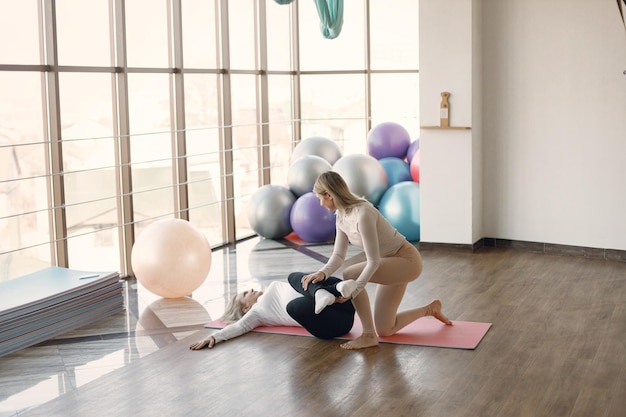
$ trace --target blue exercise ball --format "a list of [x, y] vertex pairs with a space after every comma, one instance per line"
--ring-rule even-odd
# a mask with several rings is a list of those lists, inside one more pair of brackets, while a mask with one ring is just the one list
[[287, 182], [292, 193], [297, 197], [313, 190], [313, 186], [319, 175], [332, 169], [332, 165], [322, 157], [314, 155], [306, 155], [301, 157], [292, 163], [288, 171]]
[[270, 239], [279, 239], [285, 237], [293, 231], [291, 226], [290, 217], [291, 210], [296, 198], [290, 190], [283, 186], [267, 184], [261, 187], [255, 191], [250, 200], [247, 212], [249, 224], [256, 233], [261, 236]]
[[380, 162], [371, 156], [363, 154], [352, 154], [341, 157], [333, 166], [333, 170], [342, 176], [349, 188], [351, 192], [360, 197], [363, 197], [376, 206], [384, 193], [388, 187], [388, 181], [386, 172]]
[[420, 184], [411, 181], [396, 184], [388, 188], [388, 189], [382, 197], [378, 208], [383, 216], [409, 241], [414, 242], [420, 240]]
[[402, 159], [406, 157], [408, 148], [410, 144], [410, 136], [408, 131], [400, 124], [393, 122], [385, 122], [379, 124], [370, 130], [367, 138], [368, 154], [379, 160], [385, 157], [394, 157]]
[[297, 198], [291, 210], [290, 219], [292, 229], [301, 239], [307, 242], [326, 242], [335, 236], [335, 215], [327, 209], [320, 205], [320, 201], [313, 192], [308, 192]]
[[314, 155], [322, 157], [332, 165], [342, 156], [339, 146], [333, 141], [331, 139], [319, 136], [313, 136], [300, 141], [294, 149], [291, 156], [290, 162], [293, 163], [298, 159], [306, 155]]
[[380, 163], [386, 171], [388, 179], [388, 187], [404, 181], [412, 181], [412, 175], [411, 177], [410, 167], [408, 163], [402, 159], [393, 157], [387, 157], [379, 160]]

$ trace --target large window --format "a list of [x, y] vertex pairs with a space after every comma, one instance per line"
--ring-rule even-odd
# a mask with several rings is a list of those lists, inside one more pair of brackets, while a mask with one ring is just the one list
[[0, 36], [12, 42], [0, 42], [0, 272], [0, 282], [52, 265], [98, 270], [118, 270], [123, 274], [132, 273], [129, 256], [135, 237], [152, 222], [164, 218], [185, 218], [201, 229], [214, 247], [254, 235], [246, 216], [251, 195], [265, 183], [285, 185], [292, 151], [299, 141], [311, 136], [324, 136], [337, 142], [344, 154], [366, 152], [366, 134], [373, 125], [387, 120], [401, 123], [416, 137], [419, 131], [418, 1], [345, 0], [342, 33], [335, 39], [324, 39], [314, 2], [295, 0], [286, 6], [269, 0], [0, 0]]

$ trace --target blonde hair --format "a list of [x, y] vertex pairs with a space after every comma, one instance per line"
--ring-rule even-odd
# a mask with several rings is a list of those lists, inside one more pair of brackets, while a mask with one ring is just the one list
[[331, 195], [336, 209], [344, 212], [356, 205], [367, 201], [367, 200], [352, 193], [344, 179], [336, 172], [330, 170], [319, 175], [314, 185], [313, 190], [317, 195], [323, 195], [327, 193]]
[[226, 307], [224, 312], [220, 319], [223, 323], [231, 324], [237, 321], [242, 318], [245, 313], [243, 310], [244, 306], [242, 302], [237, 298], [238, 294], [235, 294], [231, 299]]

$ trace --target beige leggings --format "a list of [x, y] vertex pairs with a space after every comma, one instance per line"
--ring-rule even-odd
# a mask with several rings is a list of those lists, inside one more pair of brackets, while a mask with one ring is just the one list
[[[422, 272], [422, 260], [419, 252], [411, 243], [407, 242], [393, 255], [381, 258], [379, 266], [369, 282], [380, 284], [376, 291], [373, 322], [370, 302], [367, 291], [363, 290], [353, 301], [363, 325], [364, 333], [376, 331], [380, 336], [388, 336], [394, 334], [399, 330], [423, 315], [420, 309], [413, 309], [398, 314], [398, 308], [403, 298], [408, 283], [416, 279]], [[361, 262], [345, 267], [342, 278], [356, 280], [365, 267], [366, 262]]]

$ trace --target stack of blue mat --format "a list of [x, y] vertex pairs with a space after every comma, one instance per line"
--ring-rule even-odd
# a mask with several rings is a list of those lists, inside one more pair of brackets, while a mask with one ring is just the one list
[[100, 272], [81, 271], [58, 267], [50, 267], [31, 274], [0, 283], [0, 356], [10, 353], [55, 337], [74, 329], [91, 323], [116, 313], [124, 311], [124, 284], [117, 272]]

